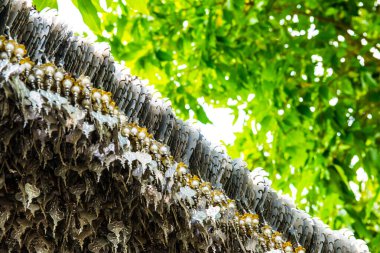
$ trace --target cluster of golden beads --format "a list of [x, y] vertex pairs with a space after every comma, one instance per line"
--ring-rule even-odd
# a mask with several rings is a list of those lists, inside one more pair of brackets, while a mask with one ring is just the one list
[[26, 83], [35, 89], [37, 88], [43, 90], [51, 91], [70, 99], [77, 105], [81, 105], [88, 110], [98, 111], [112, 115], [117, 116], [119, 112], [118, 108], [112, 98], [112, 93], [94, 88], [89, 77], [87, 76], [81, 76], [77, 79], [68, 74], [63, 68], [56, 67], [53, 63], [48, 63], [37, 65], [28, 58], [25, 58], [19, 61], [21, 68], [24, 72], [24, 76]]
[[294, 249], [292, 243], [284, 241], [281, 233], [272, 229], [272, 227], [266, 224], [259, 229], [260, 222], [260, 218], [258, 214], [248, 213], [240, 214], [236, 209], [235, 201], [228, 198], [222, 190], [213, 188], [210, 182], [203, 181], [196, 175], [192, 175], [190, 174], [186, 164], [181, 162], [177, 164], [176, 171], [176, 176], [179, 181], [196, 191], [198, 196], [203, 196], [209, 200], [209, 204], [213, 206], [219, 206], [221, 211], [226, 210], [231, 211], [235, 213], [234, 218], [235, 225], [243, 236], [254, 236], [260, 238], [262, 242], [270, 248], [281, 249], [287, 253], [297, 252], [300, 253], [305, 253], [305, 250], [301, 245]]
[[211, 192], [211, 199], [213, 204], [226, 204], [227, 199], [223, 192], [219, 190], [215, 190]]
[[210, 182], [202, 182], [200, 186], [200, 191], [206, 196], [212, 195], [211, 194], [212, 186]]
[[165, 167], [170, 166], [174, 161], [173, 157], [170, 155], [170, 151], [168, 146], [157, 141], [153, 139], [153, 136], [149, 133], [147, 129], [143, 127], [141, 127], [134, 123], [128, 123], [126, 117], [121, 112], [119, 116], [121, 125], [121, 133], [123, 137], [130, 138], [134, 140], [136, 144], [140, 145], [142, 151], [152, 154], [157, 160], [161, 160]]
[[306, 253], [306, 249], [300, 245], [298, 245], [295, 249], [295, 253]]
[[[177, 178], [181, 179], [186, 177], [188, 173], [187, 165], [182, 162], [179, 162], [177, 165], [176, 170], [176, 174]], [[196, 184], [200, 185], [200, 180], [197, 176], [196, 180], [195, 185], [196, 187]]]
[[54, 92], [67, 98], [72, 100], [77, 105], [81, 105], [88, 110], [100, 111], [101, 112], [117, 116], [120, 113], [115, 103], [112, 99], [112, 93], [94, 88], [89, 77], [87, 76], [81, 76], [76, 79], [70, 75], [62, 68], [57, 67], [52, 63], [47, 63], [40, 65], [35, 65], [29, 58], [20, 60], [20, 64], [25, 73], [25, 80], [32, 88], [36, 88]]
[[21, 75], [26, 83], [34, 89], [40, 89], [52, 91], [67, 98], [72, 100], [75, 104], [79, 104], [88, 110], [100, 111], [101, 112], [116, 116], [119, 115], [119, 110], [112, 98], [112, 94], [103, 90], [94, 88], [90, 78], [83, 75], [76, 79], [66, 72], [63, 68], [55, 66], [55, 64], [49, 62], [42, 64], [37, 64], [28, 57], [23, 57], [28, 53], [24, 45], [20, 44], [13, 40], [9, 40], [4, 36], [0, 36], [0, 59], [20, 64]]
[[190, 173], [187, 178], [187, 184], [193, 189], [198, 189], [201, 183], [201, 182], [200, 178], [196, 175], [192, 175], [191, 177]]
[[287, 241], [288, 242], [283, 243], [282, 248], [283, 246], [283, 251], [287, 253], [293, 252], [293, 247], [291, 242]]
[[[120, 113], [116, 104], [112, 99], [112, 93], [100, 89], [94, 88], [89, 77], [85, 76], [81, 76], [76, 79], [66, 72], [63, 68], [55, 66], [53, 63], [36, 64], [27, 57], [23, 58], [27, 53], [24, 45], [20, 44], [13, 40], [7, 40], [5, 36], [0, 36], [0, 59], [20, 64], [22, 74], [25, 82], [34, 89], [41, 89], [53, 92], [72, 100], [75, 104], [81, 105], [88, 110], [92, 110], [118, 117], [121, 125], [121, 135], [125, 137], [133, 140], [145, 151], [150, 153], [160, 160], [166, 168], [174, 164], [174, 159], [170, 154], [169, 148], [165, 145], [153, 139], [152, 135], [148, 133], [147, 129], [139, 126], [133, 123], [128, 123], [127, 117], [122, 113]], [[227, 197], [225, 193], [219, 189], [214, 189], [210, 182], [203, 181], [196, 175], [191, 175], [186, 164], [180, 161], [176, 166], [175, 175], [176, 180], [182, 184], [187, 186], [196, 191], [198, 196], [204, 196], [209, 201], [209, 205], [214, 206], [219, 206], [222, 211], [228, 210], [235, 214], [234, 220], [238, 229], [243, 235], [256, 236], [267, 244], [270, 248], [281, 249], [287, 253], [305, 253], [306, 249], [299, 245], [294, 249], [291, 242], [284, 242], [281, 233], [273, 230], [270, 226], [266, 224], [259, 229], [260, 220], [259, 215], [250, 213], [241, 214], [236, 211], [236, 205], [235, 201]]]
[[256, 214], [246, 213], [242, 215], [238, 215], [239, 226], [242, 227], [243, 227], [249, 231], [250, 231], [253, 229], [258, 227], [259, 223], [259, 216]]
[[13, 40], [7, 40], [5, 36], [0, 36], [0, 52], [1, 50], [0, 57], [2, 60], [7, 59], [11, 61], [11, 62], [15, 62], [19, 61], [25, 56], [27, 52], [24, 45], [20, 44]]

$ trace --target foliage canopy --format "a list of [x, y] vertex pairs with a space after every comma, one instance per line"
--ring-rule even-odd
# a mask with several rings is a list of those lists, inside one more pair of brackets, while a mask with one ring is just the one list
[[[236, 134], [237, 140], [227, 149], [232, 157], [243, 156], [250, 166], [263, 167], [273, 176], [273, 187], [286, 193], [296, 190], [297, 205], [312, 214], [317, 216], [334, 228], [352, 227], [357, 236], [367, 240], [372, 251], [379, 251], [373, 246], [380, 245], [380, 187], [379, 183], [380, 155], [380, 85], [380, 2], [371, 0], [336, 0], [332, 1], [300, 0], [287, 1], [283, 0], [202, 0], [167, 1], [151, 0], [88, 0], [84, 1], [72, 0], [83, 16], [84, 21], [100, 41], [109, 42], [115, 59], [125, 61], [132, 73], [147, 79], [166, 97], [170, 99], [178, 115], [185, 119], [189, 117], [189, 108], [201, 122], [208, 123], [209, 119], [198, 99], [203, 97], [205, 102], [215, 107], [228, 107], [233, 109], [236, 120], [240, 113], [246, 115], [243, 131]], [[35, 4], [40, 9], [47, 6], [56, 7], [56, 0], [36, 0]]]

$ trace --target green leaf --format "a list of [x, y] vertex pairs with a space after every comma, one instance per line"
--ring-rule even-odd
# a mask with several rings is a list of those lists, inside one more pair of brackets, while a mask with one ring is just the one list
[[203, 123], [205, 124], [210, 123], [212, 123], [207, 116], [207, 115], [202, 106], [199, 106], [195, 112], [198, 120]]
[[341, 166], [335, 164], [334, 167], [340, 176], [342, 180], [345, 184], [348, 189], [350, 189], [350, 188], [347, 176], [346, 176], [345, 172], [342, 167], [339, 167]]
[[366, 207], [365, 218], [363, 219], [368, 220], [370, 216], [370, 215], [373, 210], [373, 207], [376, 202], [378, 199], [380, 195], [380, 188], [378, 188], [376, 193], [374, 197], [369, 201]]
[[328, 8], [326, 12], [326, 16], [332, 16], [338, 13], [338, 9], [334, 8]]
[[362, 72], [361, 75], [361, 81], [363, 85], [363, 86], [371, 88], [377, 87], [378, 85], [376, 81], [374, 80], [369, 72]]
[[159, 50], [157, 51], [156, 52], [156, 58], [157, 56], [158, 60], [163, 61], [171, 61], [173, 58], [171, 53], [163, 51], [164, 50]]
[[72, 0], [74, 4], [79, 10], [83, 18], [83, 20], [86, 24], [95, 34], [96, 35], [102, 35], [103, 30], [101, 26], [101, 21], [97, 13], [97, 9], [94, 4], [90, 1]]
[[261, 124], [263, 131], [265, 131], [265, 132], [271, 129], [273, 124], [275, 123], [275, 121], [273, 117], [268, 115], [269, 116], [265, 116], [263, 120], [262, 119]]
[[35, 5], [37, 10], [40, 11], [47, 7], [50, 8], [54, 9], [58, 9], [58, 7], [57, 0], [33, 0], [33, 4]]

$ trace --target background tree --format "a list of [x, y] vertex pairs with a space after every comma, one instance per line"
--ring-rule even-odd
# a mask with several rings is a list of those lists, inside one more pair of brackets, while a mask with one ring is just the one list
[[[380, 244], [380, 238], [378, 221], [380, 217], [380, 188], [379, 184], [380, 152], [379, 110], [380, 98], [379, 77], [380, 63], [380, 3], [376, 1], [335, 0], [331, 1], [306, 0], [302, 1], [271, 0], [267, 1], [222, 0], [186, 1], [132, 0], [106, 1], [90, 0], [83, 1], [72, 0], [83, 16], [84, 21], [100, 41], [108, 42], [116, 59], [125, 61], [132, 73], [149, 80], [162, 95], [170, 99], [178, 115], [185, 119], [190, 117], [188, 107], [202, 123], [210, 122], [198, 98], [215, 107], [228, 107], [233, 109], [236, 120], [241, 113], [245, 115], [244, 127], [233, 145], [228, 146], [228, 152], [233, 157], [243, 156], [250, 166], [266, 168], [273, 178], [273, 187], [286, 193], [296, 192], [297, 205], [311, 214], [317, 216], [334, 228], [353, 227], [357, 236], [367, 240], [372, 251], [378, 251], [374, 246]], [[57, 7], [57, 2], [36, 0], [37, 7], [41, 9], [46, 6]]]

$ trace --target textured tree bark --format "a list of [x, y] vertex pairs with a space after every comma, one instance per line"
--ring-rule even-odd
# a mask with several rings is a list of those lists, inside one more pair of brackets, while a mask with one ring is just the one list
[[[161, 192], [155, 180], [166, 177], [152, 165], [147, 167], [141, 166], [152, 159], [149, 155], [139, 152], [139, 147], [133, 142], [127, 152], [123, 147], [115, 127], [100, 121], [96, 118], [84, 119], [85, 112], [73, 106], [66, 100], [58, 100], [50, 94], [31, 91], [19, 80], [17, 75], [11, 74], [12, 68], [2, 69], [0, 84], [0, 103], [1, 113], [0, 120], [1, 138], [0, 153], [1, 157], [0, 212], [0, 252], [157, 252], [204, 252], [212, 245], [218, 251], [240, 251], [240, 246], [233, 233], [227, 237], [220, 237], [222, 231], [213, 223], [203, 226], [191, 225], [191, 213], [184, 203], [180, 205], [175, 193], [178, 186], [174, 183], [170, 192]], [[151, 173], [139, 173], [142, 169]], [[208, 234], [211, 229], [215, 229], [214, 233]]]
[[[25, 45], [32, 59], [41, 62], [45, 58], [62, 66], [75, 76], [86, 75], [90, 77], [95, 86], [111, 92], [119, 108], [127, 115], [130, 122], [146, 127], [156, 140], [168, 145], [175, 160], [185, 162], [191, 171], [215, 186], [224, 189], [228, 196], [236, 200], [241, 211], [260, 214], [274, 229], [283, 233], [284, 238], [298, 242], [310, 252], [369, 252], [363, 241], [355, 239], [349, 231], [332, 231], [320, 221], [299, 210], [272, 190], [265, 179], [259, 172], [250, 172], [243, 161], [238, 159], [232, 160], [227, 154], [212, 146], [205, 136], [188, 124], [175, 117], [170, 107], [155, 99], [147, 91], [138, 78], [125, 74], [122, 67], [115, 63], [108, 49], [102, 49], [76, 36], [57, 20], [52, 12], [39, 13], [31, 8], [25, 1], [4, 0], [0, 4], [0, 35], [5, 33], [8, 26], [10, 30], [10, 35]], [[69, 170], [80, 172], [90, 168], [103, 171], [107, 174], [99, 187], [92, 193], [109, 217], [120, 217], [121, 214], [130, 213], [128, 219], [124, 220], [123, 239], [133, 251], [144, 250], [149, 251], [160, 250], [205, 251], [211, 242], [220, 250], [237, 250], [241, 248], [233, 235], [225, 239], [228, 247], [224, 248], [223, 243], [218, 244], [218, 239], [210, 239], [207, 231], [199, 232], [186, 225], [188, 221], [180, 206], [174, 206], [171, 210], [163, 208], [157, 218], [154, 205], [149, 205], [151, 197], [141, 195], [141, 188], [147, 186], [127, 175], [122, 173], [120, 178], [113, 178], [111, 171], [123, 171], [117, 162], [111, 164], [109, 170], [105, 170], [105, 165], [93, 158], [96, 147], [106, 147], [109, 143], [106, 138], [95, 136], [85, 140], [73, 130], [69, 133], [60, 128], [58, 122], [51, 122], [51, 115], [42, 113], [35, 115], [39, 120], [23, 129], [22, 117], [27, 109], [24, 105], [16, 109], [12, 103], [22, 103], [22, 99], [10, 99], [6, 96], [13, 93], [5, 89], [2, 93], [3, 120], [0, 126], [4, 137], [0, 157], [4, 167], [8, 172], [5, 181], [14, 180], [13, 184], [22, 184], [21, 190], [28, 183], [33, 186], [31, 182], [20, 182], [17, 176], [12, 176], [13, 171], [17, 171], [17, 167], [32, 167], [25, 173], [41, 171], [46, 174], [46, 180], [56, 182], [51, 171]], [[73, 192], [87, 191], [86, 180], [78, 184], [80, 177], [69, 174], [68, 185], [57, 182], [53, 185], [63, 188], [70, 186]], [[87, 207], [81, 205], [80, 209], [71, 196], [64, 196], [68, 204], [64, 211], [66, 213], [88, 212]], [[57, 130], [60, 136], [66, 135], [66, 140], [50, 136], [41, 136], [41, 129], [48, 127]], [[28, 207], [28, 201], [21, 205], [14, 205], [11, 210], [2, 211], [0, 218], [0, 229], [2, 217], [8, 217], [16, 210]], [[44, 105], [43, 110], [51, 110], [58, 119], [70, 113], [61, 108], [48, 108]], [[133, 237], [127, 229], [133, 220], [143, 220], [142, 225], [133, 230]], [[7, 80], [2, 72], [3, 87], [17, 87], [17, 81]], [[14, 217], [21, 230], [25, 227], [23, 217]], [[123, 191], [114, 192], [110, 187], [115, 184], [127, 188]], [[101, 228], [109, 222], [106, 213], [97, 226]], [[106, 194], [112, 194], [114, 202], [110, 203], [103, 199]], [[58, 221], [61, 214], [51, 206], [53, 215]], [[66, 226], [60, 236], [61, 242], [65, 241]], [[166, 231], [181, 231], [180, 236]], [[78, 237], [84, 232], [70, 232]], [[31, 140], [35, 141], [43, 150], [39, 150]], [[0, 179], [0, 190], [6, 189]], [[96, 229], [89, 229], [88, 233], [93, 233]], [[204, 236], [202, 241], [197, 232]], [[91, 184], [95, 184], [96, 180], [92, 178]], [[161, 224], [168, 230], [160, 229]], [[182, 217], [178, 222], [174, 217]], [[41, 226], [45, 226], [41, 217]], [[59, 250], [71, 251], [71, 248]], [[9, 192], [6, 196], [17, 193]], [[163, 243], [163, 238], [170, 243]], [[155, 196], [159, 191], [153, 191]], [[63, 148], [56, 143], [63, 144]], [[27, 195], [25, 190], [23, 198]]]

